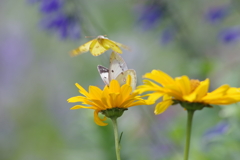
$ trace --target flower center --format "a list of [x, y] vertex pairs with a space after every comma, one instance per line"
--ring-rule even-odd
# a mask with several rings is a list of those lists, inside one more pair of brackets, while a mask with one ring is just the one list
[[191, 79], [190, 82], [191, 88], [191, 92], [192, 92], [200, 85], [200, 81], [196, 79]]

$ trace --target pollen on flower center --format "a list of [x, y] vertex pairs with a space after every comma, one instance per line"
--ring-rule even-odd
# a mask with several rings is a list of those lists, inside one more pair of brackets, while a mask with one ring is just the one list
[[200, 81], [196, 79], [191, 79], [190, 82], [191, 88], [191, 92], [192, 92], [200, 85]]

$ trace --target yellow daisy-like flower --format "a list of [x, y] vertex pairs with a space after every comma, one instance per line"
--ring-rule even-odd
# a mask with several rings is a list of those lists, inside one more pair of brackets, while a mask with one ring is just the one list
[[[125, 110], [126, 110], [130, 107], [140, 105], [144, 105], [146, 104], [146, 100], [142, 99], [142, 95], [140, 97], [138, 92], [132, 92], [131, 81], [131, 80], [130, 76], [128, 76], [126, 84], [125, 84], [121, 86], [117, 80], [112, 80], [109, 85], [108, 87], [107, 84], [103, 90], [95, 86], [89, 86], [89, 92], [88, 92], [81, 86], [77, 83], [76, 84], [76, 85], [79, 90], [79, 92], [84, 96], [78, 96], [70, 98], [67, 101], [70, 103], [80, 102], [84, 105], [76, 105], [70, 109], [79, 109], [84, 108], [91, 109], [95, 110], [94, 115], [94, 119], [95, 123], [101, 126], [104, 126], [108, 124], [103, 122], [104, 121], [105, 121], [107, 117], [111, 118], [115, 117], [120, 117], [124, 111]], [[99, 112], [104, 113], [105, 117], [101, 119], [98, 115]]]
[[223, 85], [211, 92], [208, 92], [210, 80], [208, 79], [201, 81], [193, 79], [190, 79], [186, 76], [178, 77], [174, 79], [165, 73], [161, 71], [157, 70], [153, 70], [152, 72], [144, 75], [143, 78], [148, 78], [158, 83], [155, 83], [149, 80], [143, 80], [144, 85], [139, 86], [137, 90], [141, 93], [151, 91], [155, 91], [149, 94], [148, 100], [154, 102], [161, 97], [163, 97], [163, 101], [157, 104], [154, 113], [159, 114], [165, 111], [170, 105], [180, 103], [184, 108], [189, 109], [198, 110], [202, 109], [204, 107], [210, 107], [211, 104], [215, 104], [222, 105], [231, 104], [240, 101], [240, 88], [233, 88], [228, 85]]

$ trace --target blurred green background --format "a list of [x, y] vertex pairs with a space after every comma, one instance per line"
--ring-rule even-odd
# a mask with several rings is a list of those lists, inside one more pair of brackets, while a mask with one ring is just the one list
[[[160, 69], [173, 77], [186, 75], [194, 79], [201, 79], [210, 78], [212, 90], [223, 84], [228, 84], [234, 87], [240, 87], [239, 73], [240, 65], [240, 41], [239, 37], [240, 13], [239, 2], [227, 0], [165, 1], [154, 1], [120, 0], [116, 1], [102, 0], [90, 0], [86, 1], [74, 0], [56, 1], [60, 3], [65, 13], [75, 17], [80, 30], [80, 38], [60, 37], [57, 26], [48, 30], [41, 27], [43, 19], [52, 19], [50, 14], [42, 5], [48, 0], [0, 0], [0, 7], [0, 156], [0, 160], [114, 160], [115, 156], [113, 132], [111, 122], [108, 126], [102, 127], [98, 126], [93, 122], [93, 110], [68, 110], [75, 104], [69, 104], [65, 101], [71, 97], [79, 95], [74, 83], [80, 83], [86, 90], [90, 84], [103, 89], [104, 85], [97, 71], [97, 65], [103, 65], [108, 67], [111, 50], [97, 57], [93, 57], [89, 52], [75, 57], [69, 57], [69, 51], [90, 40], [84, 36], [107, 35], [109, 39], [122, 43], [130, 47], [132, 51], [123, 51], [122, 56], [130, 69], [135, 69], [138, 76], [138, 84], [142, 84], [142, 75], [154, 69]], [[181, 160], [183, 156], [185, 137], [186, 112], [179, 106], [171, 106], [167, 111], [160, 115], [154, 115], [154, 105], [152, 106], [139, 106], [131, 108], [118, 120], [119, 126], [119, 131], [123, 133], [121, 144], [121, 154], [123, 160]], [[211, 109], [207, 108], [201, 111], [196, 112], [194, 119], [190, 155], [190, 160], [239, 160], [240, 154], [240, 109], [239, 103], [227, 106], [215, 106]]]

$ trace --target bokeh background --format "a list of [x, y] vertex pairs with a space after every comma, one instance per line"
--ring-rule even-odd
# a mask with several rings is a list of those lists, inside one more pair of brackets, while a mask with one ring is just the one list
[[[115, 156], [113, 132], [111, 123], [104, 127], [97, 126], [93, 120], [93, 111], [84, 109], [76, 110], [68, 110], [75, 104], [68, 104], [66, 99], [80, 94], [74, 84], [77, 82], [87, 89], [89, 85], [105, 87], [96, 69], [99, 64], [108, 67], [111, 50], [98, 57], [93, 57], [89, 52], [75, 57], [69, 57], [69, 51], [92, 39], [84, 36], [91, 36], [106, 35], [111, 39], [129, 46], [132, 51], [125, 51], [122, 55], [130, 69], [135, 69], [138, 75], [138, 84], [142, 84], [142, 75], [154, 69], [159, 69], [174, 77], [183, 75], [202, 80], [210, 78], [212, 90], [223, 84], [228, 84], [234, 87], [240, 87], [240, 52], [240, 2], [236, 0], [204, 0], [186, 1], [164, 0], [121, 0], [116, 1], [100, 0], [0, 0], [0, 6], [0, 145], [0, 160], [114, 160]], [[181, 160], [183, 156], [185, 137], [185, 129], [187, 114], [180, 106], [171, 106], [167, 111], [160, 115], [154, 115], [154, 105], [152, 106], [139, 106], [131, 108], [119, 119], [119, 131], [123, 132], [121, 154], [123, 160]], [[224, 106], [216, 106], [196, 112], [194, 119], [190, 155], [190, 160], [239, 160], [240, 154], [240, 108], [239, 104]]]

